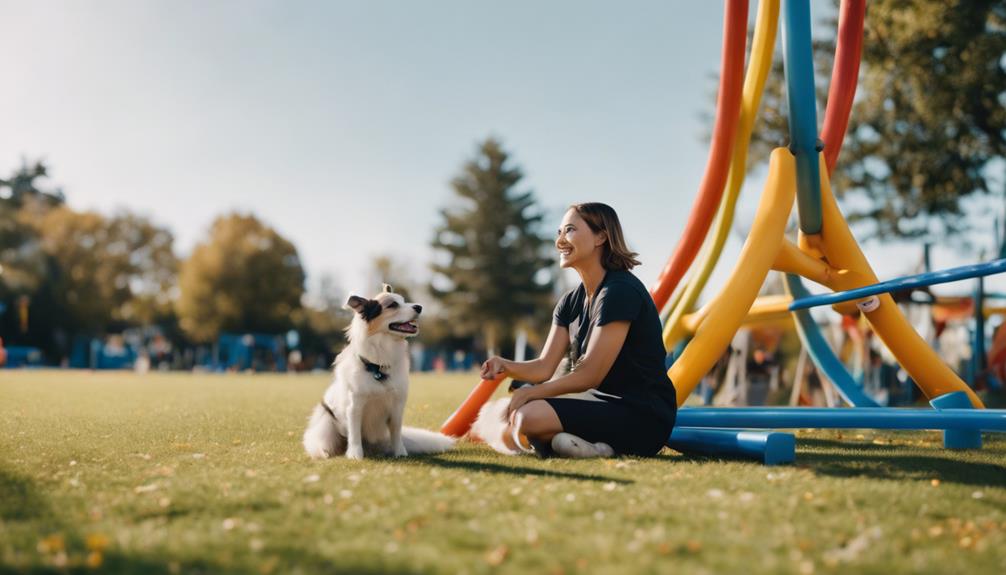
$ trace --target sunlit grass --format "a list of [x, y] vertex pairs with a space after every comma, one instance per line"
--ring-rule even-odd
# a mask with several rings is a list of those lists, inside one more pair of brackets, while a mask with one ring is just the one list
[[[938, 433], [800, 432], [796, 465], [782, 467], [689, 458], [666, 451], [660, 458], [581, 461], [502, 457], [479, 445], [463, 444], [447, 455], [399, 460], [309, 461], [298, 444], [307, 413], [329, 382], [327, 376], [269, 376], [0, 371], [0, 570], [161, 573], [417, 572], [458, 573], [518, 572], [523, 573], [735, 572], [774, 573], [868, 572], [997, 573], [1006, 572], [1006, 442], [987, 435], [983, 451], [961, 453], [942, 450]], [[471, 375], [416, 375], [405, 421], [435, 429], [477, 382]]]

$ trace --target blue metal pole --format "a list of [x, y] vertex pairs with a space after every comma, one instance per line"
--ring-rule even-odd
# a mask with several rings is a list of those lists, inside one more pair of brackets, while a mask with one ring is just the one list
[[977, 277], [973, 301], [975, 322], [972, 351], [972, 380], [969, 382], [973, 388], [980, 377], [986, 377], [985, 325], [984, 312], [984, 283], [982, 277]]
[[1006, 432], [1006, 410], [877, 408], [792, 408], [770, 407], [706, 408], [690, 408], [684, 407], [678, 410], [676, 424], [686, 427], [721, 428], [782, 429], [814, 428], [831, 429], [863, 429], [867, 428], [916, 430], [927, 429], [939, 430], [952, 429]]
[[[878, 403], [864, 393], [861, 387], [848, 371], [845, 366], [836, 356], [822, 335], [819, 328], [808, 310], [794, 311], [797, 332], [800, 339], [815, 365], [834, 385], [838, 392], [847, 403], [856, 407], [879, 407]], [[791, 274], [785, 274], [786, 287], [794, 299], [810, 296], [799, 277]]]
[[791, 433], [724, 429], [693, 428], [676, 426], [673, 431], [666, 445], [681, 453], [754, 459], [768, 465], [791, 463], [795, 458], [795, 437]]
[[811, 25], [809, 0], [785, 0], [784, 5], [784, 23], [783, 32], [784, 64], [787, 87], [787, 96], [789, 113], [790, 141], [789, 149], [794, 154], [797, 174], [797, 198], [800, 229], [804, 234], [820, 234], [822, 224], [819, 155]]
[[806, 298], [802, 298], [791, 303], [789, 309], [793, 311], [865, 298], [874, 295], [895, 291], [952, 282], [960, 280], [1006, 272], [1006, 259], [1000, 259], [991, 262], [960, 267], [898, 278], [859, 288], [827, 294], [817, 295]]
[[[944, 438], [944, 447], [952, 449], [976, 449], [981, 448], [982, 444], [981, 430], [948, 429], [943, 432]], [[951, 392], [935, 398], [930, 402], [933, 407], [939, 410], [952, 409], [974, 409], [968, 396], [963, 392]]]

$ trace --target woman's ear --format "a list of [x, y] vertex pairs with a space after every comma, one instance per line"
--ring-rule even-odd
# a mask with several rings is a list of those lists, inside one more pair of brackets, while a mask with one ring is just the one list
[[602, 231], [597, 234], [597, 238], [595, 240], [595, 247], [599, 247], [608, 241], [608, 236], [606, 231]]

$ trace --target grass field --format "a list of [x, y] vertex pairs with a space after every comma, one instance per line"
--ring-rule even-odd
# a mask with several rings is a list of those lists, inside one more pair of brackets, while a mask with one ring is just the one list
[[[1006, 443], [987, 434], [985, 449], [967, 453], [942, 451], [938, 433], [800, 432], [796, 465], [781, 467], [686, 457], [666, 450], [659, 458], [576, 461], [502, 457], [479, 445], [463, 444], [447, 455], [399, 460], [309, 461], [298, 444], [307, 413], [327, 384], [327, 377], [0, 371], [0, 572], [249, 573], [629, 573], [634, 572], [731, 573], [1001, 573], [1006, 571]], [[474, 376], [414, 376], [406, 423], [436, 428], [475, 383]]]

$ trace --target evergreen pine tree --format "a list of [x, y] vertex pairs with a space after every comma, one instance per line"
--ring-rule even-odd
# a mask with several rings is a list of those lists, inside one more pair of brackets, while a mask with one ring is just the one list
[[507, 350], [517, 327], [541, 328], [544, 320], [551, 321], [551, 291], [554, 278], [552, 259], [545, 251], [551, 240], [540, 235], [538, 228], [545, 214], [535, 209], [536, 201], [532, 191], [518, 191], [517, 187], [523, 176], [521, 169], [510, 162], [508, 154], [495, 139], [489, 138], [479, 146], [476, 156], [466, 163], [451, 185], [460, 202], [454, 207], [441, 210], [443, 221], [436, 229], [432, 245], [445, 258], [432, 266], [434, 278], [430, 293], [443, 304], [443, 313], [457, 335], [482, 333], [487, 351], [491, 353]]

